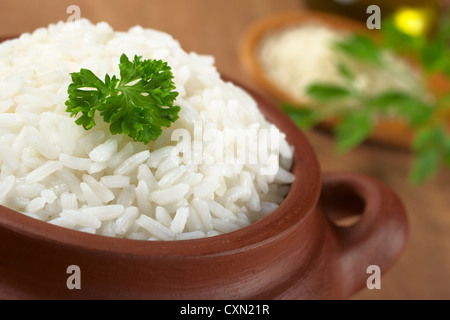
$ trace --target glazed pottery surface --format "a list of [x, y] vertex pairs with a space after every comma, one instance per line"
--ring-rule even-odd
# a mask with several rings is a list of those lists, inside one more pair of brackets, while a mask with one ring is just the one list
[[[378, 265], [383, 274], [397, 261], [405, 245], [407, 237], [407, 223], [405, 210], [398, 196], [384, 184], [367, 176], [351, 173], [322, 173], [313, 150], [303, 133], [295, 125], [277, 106], [246, 88], [253, 95], [265, 116], [287, 135], [288, 142], [295, 147], [293, 172], [296, 178], [286, 199], [273, 213], [249, 226], [227, 234], [203, 239], [171, 241], [149, 241], [113, 238], [74, 231], [42, 222], [0, 206], [0, 298], [5, 299], [346, 299], [366, 285], [367, 276], [367, 266]], [[360, 215], [358, 221], [349, 227], [338, 226], [332, 219], [333, 215], [353, 212]], [[79, 267], [80, 289], [68, 286], [70, 265]]]

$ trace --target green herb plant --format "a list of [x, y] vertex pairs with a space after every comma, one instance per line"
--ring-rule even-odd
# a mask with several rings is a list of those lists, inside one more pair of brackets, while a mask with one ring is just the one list
[[[336, 67], [343, 81], [338, 84], [333, 83], [313, 83], [306, 90], [307, 96], [313, 101], [307, 109], [287, 104], [281, 104], [282, 109], [304, 130], [330, 118], [337, 119], [335, 130], [337, 149], [341, 152], [349, 151], [367, 139], [375, 129], [376, 119], [394, 115], [414, 130], [414, 135], [412, 143], [414, 158], [410, 174], [411, 182], [418, 184], [433, 176], [442, 165], [450, 165], [450, 134], [447, 129], [450, 112], [450, 93], [431, 99], [426, 95], [404, 90], [390, 89], [374, 94], [363, 93], [355, 83], [356, 75], [347, 63], [340, 61]], [[351, 60], [381, 68], [390, 68], [383, 55], [389, 50], [420, 62], [427, 77], [437, 72], [450, 78], [450, 20], [441, 23], [433, 36], [414, 37], [403, 33], [396, 28], [393, 20], [384, 20], [379, 39], [360, 34], [353, 34], [334, 44], [334, 48], [341, 54]], [[344, 107], [357, 104], [358, 108]], [[343, 108], [335, 108], [336, 104], [343, 106]], [[424, 85], [422, 92], [427, 90]]]
[[147, 144], [152, 140], [156, 140], [162, 133], [162, 127], [168, 127], [177, 120], [180, 107], [173, 104], [179, 92], [174, 91], [173, 75], [167, 63], [161, 60], [144, 60], [139, 56], [135, 56], [131, 62], [124, 53], [120, 58], [119, 68], [120, 72], [120, 79], [115, 76], [106, 75], [104, 82], [88, 69], [82, 69], [78, 72], [71, 73], [72, 82], [68, 88], [67, 112], [74, 116], [81, 114], [75, 122], [88, 130], [96, 125], [95, 118], [97, 112], [109, 126], [110, 132], [114, 134], [122, 134], [127, 135], [135, 141], [140, 141]]

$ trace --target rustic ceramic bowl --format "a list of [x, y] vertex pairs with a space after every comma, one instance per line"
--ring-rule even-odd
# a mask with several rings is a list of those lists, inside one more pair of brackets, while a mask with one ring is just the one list
[[[245, 228], [226, 234], [205, 239], [170, 241], [149, 241], [113, 238], [74, 231], [36, 220], [4, 207], [0, 207], [0, 298], [5, 299], [347, 299], [364, 286], [368, 276], [366, 272], [368, 265], [378, 265], [383, 273], [395, 263], [404, 248], [407, 236], [407, 224], [405, 210], [396, 194], [382, 183], [366, 176], [350, 173], [334, 173], [322, 174], [313, 150], [304, 135], [288, 117], [273, 104], [252, 92], [262, 112], [286, 134], [289, 143], [295, 146], [294, 173], [296, 178], [286, 199], [272, 214]], [[349, 213], [360, 215], [356, 224], [345, 227], [336, 224], [334, 216]], [[79, 266], [79, 289], [68, 286], [72, 272], [69, 266]]]
[[[240, 50], [240, 58], [244, 67], [253, 81], [263, 90], [278, 101], [290, 103], [302, 108], [306, 106], [305, 100], [295, 97], [285, 90], [279, 87], [266, 73], [259, 62], [258, 49], [263, 39], [268, 33], [280, 31], [289, 26], [316, 23], [329, 27], [338, 32], [351, 32], [364, 33], [375, 38], [378, 36], [376, 30], [369, 30], [364, 23], [345, 17], [329, 13], [315, 11], [303, 10], [276, 14], [257, 21], [250, 26], [242, 36]], [[413, 130], [402, 121], [395, 119], [382, 119], [377, 125], [369, 140], [386, 145], [396, 147], [403, 149], [410, 149], [412, 139], [414, 134]], [[441, 75], [434, 75], [429, 79], [428, 84], [430, 91], [439, 96], [450, 91], [450, 84], [446, 78]], [[324, 121], [320, 126], [329, 129], [335, 125], [335, 121]], [[414, 68], [421, 69], [417, 63], [412, 63]]]

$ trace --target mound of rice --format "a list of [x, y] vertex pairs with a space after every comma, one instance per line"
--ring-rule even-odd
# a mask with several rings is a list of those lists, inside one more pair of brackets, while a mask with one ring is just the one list
[[[107, 23], [93, 24], [86, 19], [73, 22], [60, 22], [0, 44], [0, 204], [37, 219], [68, 228], [113, 237], [149, 240], [179, 240], [213, 236], [242, 228], [272, 212], [283, 200], [294, 177], [289, 171], [292, 164], [293, 150], [287, 143], [283, 134], [279, 134], [279, 166], [274, 174], [261, 174], [262, 163], [245, 164], [241, 162], [195, 161], [184, 161], [180, 146], [184, 141], [174, 140], [172, 134], [179, 128], [191, 133], [193, 150], [201, 142], [205, 160], [215, 141], [195, 131], [195, 125], [201, 123], [205, 134], [210, 127], [221, 133], [227, 129], [274, 129], [273, 125], [265, 120], [252, 97], [238, 87], [221, 79], [212, 57], [184, 52], [178, 42], [166, 33], [137, 26], [125, 32], [114, 31]], [[122, 52], [131, 58], [136, 54], [146, 59], [163, 59], [172, 67], [176, 89], [179, 93], [175, 104], [181, 106], [180, 117], [170, 128], [166, 128], [160, 138], [149, 146], [125, 136], [111, 135], [107, 125], [97, 118], [97, 126], [87, 131], [75, 124], [75, 120], [65, 111], [70, 74], [86, 67], [103, 79], [106, 73], [119, 75], [118, 64]]]

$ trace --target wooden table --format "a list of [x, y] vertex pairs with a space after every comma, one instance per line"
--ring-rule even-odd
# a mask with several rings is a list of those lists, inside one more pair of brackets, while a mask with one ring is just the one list
[[[125, 30], [135, 25], [162, 30], [171, 34], [180, 41], [185, 50], [214, 55], [219, 70], [240, 80], [250, 86], [254, 86], [239, 61], [238, 52], [239, 41], [244, 30], [253, 22], [263, 17], [279, 12], [302, 9], [302, 1], [294, 0], [182, 0], [152, 1], [130, 0], [125, 1], [109, 0], [82, 1], [78, 0], [70, 0], [52, 1], [48, 0], [32, 1], [3, 1], [0, 7], [0, 35], [27, 32], [70, 17], [66, 10], [69, 5], [78, 5], [81, 10], [81, 16], [89, 19], [93, 22], [106, 21], [117, 30]], [[355, 295], [352, 299], [450, 299], [450, 170], [441, 170], [437, 177], [419, 187], [408, 184], [407, 177], [412, 158], [409, 152], [389, 149], [381, 146], [366, 144], [347, 154], [341, 155], [334, 152], [334, 142], [331, 136], [313, 130], [306, 133], [318, 155], [323, 171], [357, 171], [376, 177], [391, 186], [400, 196], [404, 202], [408, 211], [410, 227], [410, 237], [406, 250], [398, 262], [382, 279], [381, 290], [363, 290]], [[446, 4], [450, 6], [450, 0], [445, 0]]]

